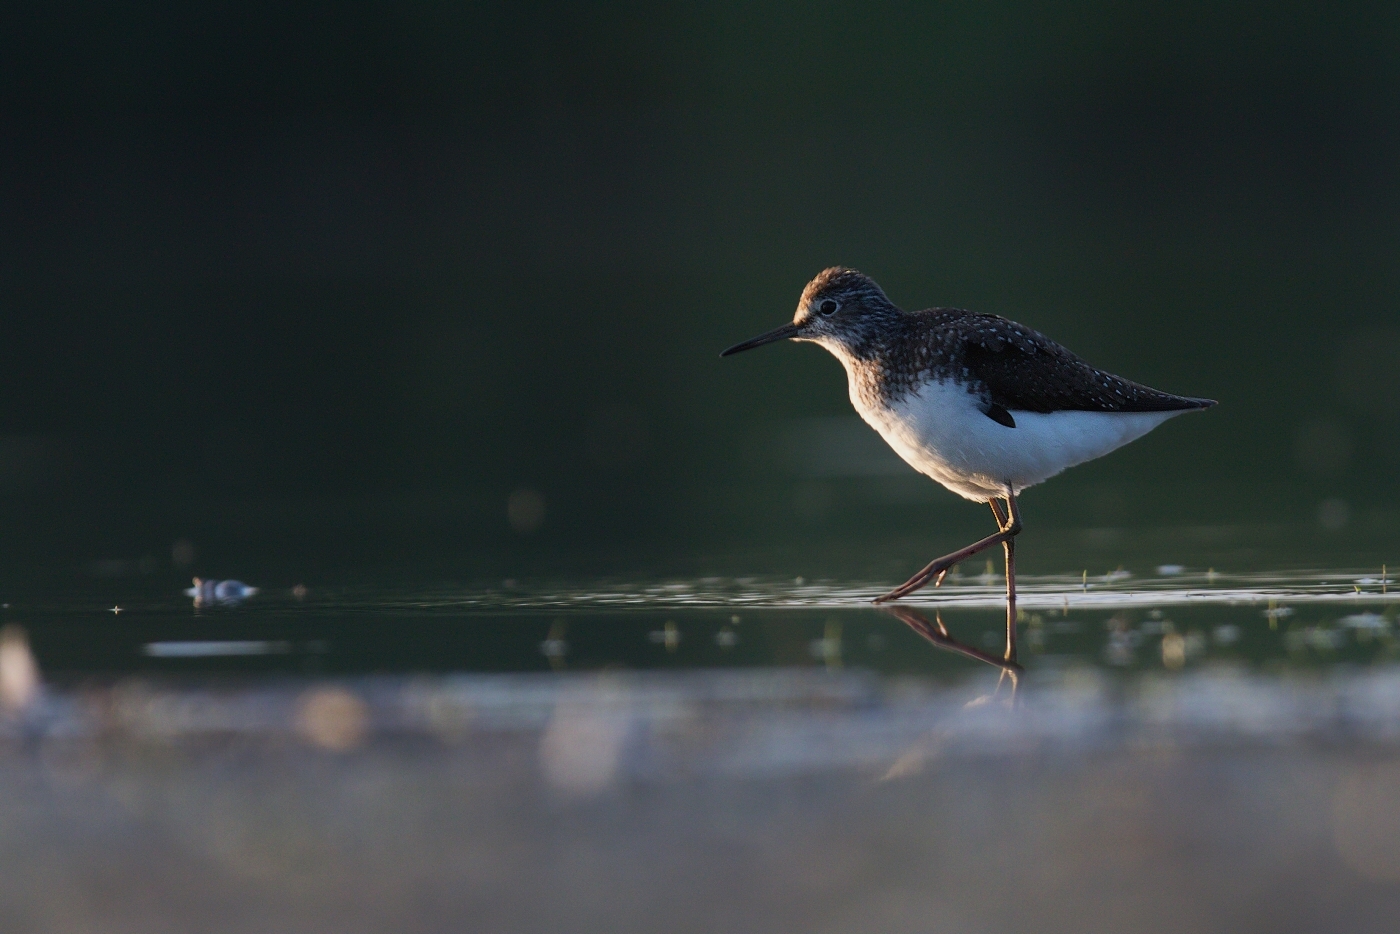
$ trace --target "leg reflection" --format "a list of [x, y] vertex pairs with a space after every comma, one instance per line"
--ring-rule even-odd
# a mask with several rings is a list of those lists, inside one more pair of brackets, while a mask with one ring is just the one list
[[[883, 609], [903, 622], [937, 648], [947, 650], [998, 668], [1000, 675], [996, 688], [989, 694], [977, 698], [964, 705], [964, 711], [996, 702], [1005, 683], [1010, 683], [1009, 696], [1003, 702], [1010, 711], [1016, 708], [1020, 674], [1024, 671], [1015, 658], [1014, 644], [1009, 639], [1003, 656], [988, 653], [953, 639], [936, 610], [932, 621], [906, 606], [891, 606]], [[900, 754], [882, 777], [882, 781], [900, 779], [919, 773], [929, 761], [937, 759], [950, 734], [946, 725], [933, 730]]]
[[1013, 629], [1008, 629], [1007, 645], [1002, 656], [993, 655], [953, 639], [941, 619], [941, 614], [935, 610], [933, 622], [920, 613], [906, 606], [897, 605], [884, 608], [885, 612], [892, 614], [936, 647], [980, 661], [1000, 669], [1001, 677], [998, 682], [998, 692], [1002, 683], [1009, 680], [1013, 699], [1019, 682], [1019, 676], [1024, 669], [1017, 663]]

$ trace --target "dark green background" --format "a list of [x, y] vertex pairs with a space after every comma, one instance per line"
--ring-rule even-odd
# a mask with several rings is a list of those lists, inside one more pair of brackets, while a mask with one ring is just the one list
[[[917, 553], [990, 529], [990, 516], [919, 479], [811, 476], [781, 448], [796, 418], [850, 414], [840, 367], [816, 347], [778, 347], [721, 362], [719, 349], [789, 319], [805, 280], [828, 263], [861, 267], [908, 309], [943, 303], [1006, 315], [1047, 332], [1096, 364], [1159, 387], [1223, 402], [1026, 496], [1031, 529], [1059, 529], [1109, 568], [1124, 558], [1197, 564], [1194, 547], [1232, 550], [1239, 564], [1385, 559], [1400, 510], [1400, 7], [1288, 4], [976, 4], [410, 4], [8, 4], [0, 17], [0, 553], [10, 574], [82, 568], [298, 578], [398, 567], [452, 575], [653, 570], [888, 570], [869, 555]], [[525, 487], [545, 497], [544, 524], [522, 535], [506, 522], [507, 497]], [[1088, 557], [1026, 548], [1032, 570], [1078, 568]], [[1317, 509], [1327, 498], [1349, 503], [1349, 521], [1321, 529]], [[185, 537], [198, 547], [192, 567], [170, 568], [171, 543]], [[1164, 527], [1197, 531], [1172, 539], [1130, 534]]]

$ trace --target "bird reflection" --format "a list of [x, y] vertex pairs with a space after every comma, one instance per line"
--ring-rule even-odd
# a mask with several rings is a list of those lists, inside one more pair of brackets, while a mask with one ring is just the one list
[[1019, 683], [1019, 676], [1024, 671], [1017, 661], [1014, 641], [1008, 637], [1004, 654], [999, 657], [953, 639], [941, 618], [941, 613], [935, 609], [933, 622], [910, 607], [902, 605], [891, 605], [882, 609], [900, 620], [936, 647], [980, 661], [998, 668], [1001, 672], [996, 691], [988, 698], [978, 699], [982, 702], [992, 699], [1000, 692], [1003, 683], [1010, 682], [1010, 699], [1013, 703]]
[[[937, 648], [953, 652], [998, 668], [1001, 675], [994, 690], [965, 704], [964, 710], [981, 707], [1001, 701], [1008, 710], [1015, 708], [1020, 676], [1023, 670], [1016, 660], [1014, 641], [1008, 638], [1003, 657], [998, 657], [953, 639], [935, 609], [933, 622], [908, 606], [895, 605], [882, 608], [903, 622]], [[922, 771], [929, 762], [938, 759], [950, 735], [946, 724], [929, 732], [899, 755], [879, 780], [886, 781], [906, 778]], [[1001, 699], [1002, 688], [1007, 682], [1011, 686], [1006, 697]]]

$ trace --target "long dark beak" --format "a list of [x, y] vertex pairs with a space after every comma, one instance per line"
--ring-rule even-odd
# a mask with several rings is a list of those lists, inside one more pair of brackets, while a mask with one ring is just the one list
[[722, 352], [721, 357], [728, 356], [773, 342], [794, 337], [800, 333], [800, 327], [795, 324], [788, 324], [754, 338], [732, 346]]

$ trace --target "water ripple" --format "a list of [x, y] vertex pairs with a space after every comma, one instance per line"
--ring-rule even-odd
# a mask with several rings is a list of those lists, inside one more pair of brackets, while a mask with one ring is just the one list
[[[1025, 610], [1099, 610], [1164, 608], [1182, 606], [1226, 606], [1327, 604], [1373, 606], [1397, 601], [1389, 580], [1362, 572], [1304, 572], [1238, 575], [1207, 573], [1138, 578], [1121, 571], [1099, 576], [1044, 575], [1018, 577], [1018, 604]], [[578, 609], [811, 608], [852, 609], [869, 607], [873, 599], [888, 589], [888, 583], [722, 578], [707, 578], [644, 583], [611, 582], [574, 585], [516, 585], [509, 589], [488, 588], [435, 591], [406, 601], [390, 598], [383, 606], [488, 610], [511, 609]], [[901, 602], [930, 609], [995, 608], [1005, 604], [1003, 579], [984, 575], [921, 591]]]

